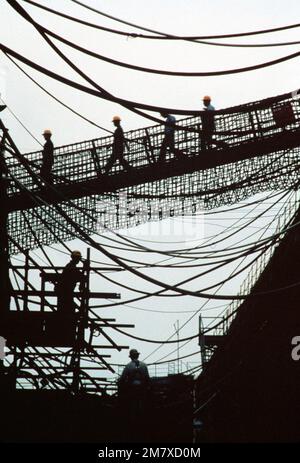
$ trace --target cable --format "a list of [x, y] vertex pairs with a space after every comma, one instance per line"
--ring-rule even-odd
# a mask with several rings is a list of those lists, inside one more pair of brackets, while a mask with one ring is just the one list
[[[74, 222], [61, 208], [61, 207], [56, 204], [54, 206], [59, 212], [79, 234], [79, 235], [83, 237], [85, 242], [90, 243], [94, 247], [99, 250], [105, 255], [115, 262], [131, 272], [136, 275], [165, 289], [174, 291], [177, 293], [184, 295], [191, 295], [197, 297], [211, 298], [220, 299], [244, 299], [246, 296], [234, 296], [232, 297], [228, 295], [221, 296], [217, 295], [212, 296], [201, 292], [195, 292], [182, 289], [177, 286], [171, 285], [166, 284], [155, 279], [145, 275], [132, 268], [122, 260], [118, 257], [112, 254], [89, 237], [88, 233], [87, 233]], [[20, 184], [17, 180], [13, 177], [16, 182]]]
[[186, 36], [180, 37], [169, 34], [167, 34], [147, 28], [125, 21], [91, 7], [77, 0], [70, 0], [83, 7], [100, 15], [121, 23], [143, 30], [149, 32], [165, 36], [166, 39], [182, 40], [211, 39], [226, 38], [246, 36], [263, 34], [276, 32], [300, 27], [300, 23], [269, 29], [231, 34], [214, 35], [196, 36]]
[[[105, 100], [111, 101], [122, 105], [126, 107], [129, 106], [159, 113], [164, 112], [180, 115], [188, 115], [193, 116], [202, 115], [205, 111], [183, 109], [169, 108], [140, 103], [122, 99], [117, 97], [104, 95], [99, 91], [85, 86], [57, 74], [24, 57], [1, 43], [0, 44], [0, 50], [8, 57], [14, 56], [13, 57], [39, 72], [78, 90]], [[267, 98], [259, 102], [250, 103], [221, 110], [216, 110], [214, 114], [228, 114], [253, 110], [257, 110], [289, 97], [291, 94], [290, 92], [279, 96]], [[144, 117], [160, 124], [163, 122], [159, 119], [151, 116], [147, 114], [143, 114]], [[190, 132], [195, 130], [175, 125], [178, 129]]]
[[[56, 15], [80, 24], [96, 29], [127, 37], [147, 39], [166, 40], [179, 40], [188, 41], [201, 44], [231, 47], [270, 47], [291, 45], [300, 44], [300, 41], [275, 43], [261, 44], [234, 44], [214, 42], [210, 42], [199, 40], [199, 37], [183, 37], [159, 33], [157, 32], [161, 36], [132, 33], [109, 28], [88, 22], [71, 16], [37, 3], [31, 0], [22, 0], [28, 3]], [[295, 25], [287, 26], [264, 32], [258, 32], [259, 34], [263, 33], [280, 31], [298, 27], [300, 26], [300, 23]], [[240, 34], [221, 36], [215, 36], [215, 38], [236, 37], [240, 37]], [[245, 33], [241, 35], [256, 35], [257, 32], [253, 33]], [[135, 25], [134, 27], [141, 28]]]
[[[97, 53], [80, 46], [47, 29], [39, 25], [43, 32], [68, 46], [94, 58], [107, 62], [111, 64], [141, 72], [162, 75], [182, 77], [208, 77], [229, 75], [257, 70], [276, 65], [300, 56], [300, 51], [277, 59], [254, 65], [245, 67], [218, 71], [194, 72], [172, 71], [150, 68], [131, 64], [119, 61]], [[16, 0], [7, 0], [10, 2]]]
[[[184, 328], [194, 317], [196, 314], [200, 312], [207, 303], [207, 301], [206, 301], [182, 326], [180, 329]], [[235, 270], [232, 271], [230, 276], [232, 276], [234, 273], [239, 267], [245, 259], [245, 256], [241, 263], [239, 263], [235, 269]], [[158, 350], [160, 348], [158, 348], [154, 350], [147, 358]], [[216, 291], [220, 289], [223, 285], [225, 283], [221, 283], [220, 285], [221, 286], [217, 288]], [[181, 347], [183, 347], [191, 341], [189, 340]], [[176, 348], [175, 350], [168, 354], [167, 355], [167, 356], [170, 355], [175, 352]], [[262, 235], [265, 234], [266, 230], [265, 229]], [[164, 359], [166, 356], [160, 359], [160, 360]], [[169, 337], [168, 341], [170, 339]], [[223, 313], [222, 311], [221, 314]], [[226, 310], [225, 308], [224, 310]], [[269, 225], [270, 227], [270, 224]]]
[[66, 104], [56, 97], [42, 86], [20, 66], [16, 63], [14, 59], [10, 57], [8, 57], [19, 70], [36, 85], [44, 92], [53, 99], [61, 105], [70, 111], [77, 116], [94, 126], [110, 134], [113, 134], [113, 132], [99, 125], [88, 118], [84, 116]]
[[[79, 234], [79, 235], [83, 237], [84, 241], [90, 244], [116, 263], [120, 265], [125, 269], [147, 281], [159, 286], [165, 289], [174, 291], [177, 293], [184, 295], [189, 295], [202, 298], [225, 299], [244, 299], [246, 296], [213, 295], [200, 292], [196, 292], [185, 290], [173, 285], [169, 285], [150, 277], [143, 274], [134, 269], [129, 266], [122, 260], [105, 249], [89, 237], [88, 233], [83, 230], [63, 211], [61, 207], [56, 204], [54, 207]], [[24, 188], [16, 179], [14, 179], [21, 187], [21, 189]], [[261, 294], [250, 295], [255, 298]], [[22, 164], [24, 164], [22, 157], [21, 159]], [[276, 235], [280, 236], [281, 232]]]
[[32, 133], [23, 123], [17, 116], [9, 107], [4, 101], [2, 97], [0, 97], [1, 101], [6, 105], [7, 109], [20, 124], [31, 137], [41, 146], [43, 146], [40, 142]]
[[[191, 337], [187, 338], [186, 338], [183, 340], [191, 339]], [[23, 164], [25, 162], [21, 159], [23, 158], [20, 159]], [[117, 329], [118, 332], [119, 330], [122, 334], [122, 331]], [[127, 334], [123, 332], [123, 334], [127, 335]], [[69, 220], [66, 220], [70, 222], [70, 218]], [[135, 337], [133, 337], [137, 339], [139, 338]], [[298, 284], [297, 282], [296, 286]], [[232, 316], [232, 315], [233, 314], [229, 315]], [[132, 337], [131, 334], [130, 336]], [[77, 228], [79, 228], [78, 226]], [[294, 286], [293, 284], [292, 286]], [[291, 287], [290, 285], [289, 287]], [[272, 292], [274, 292], [273, 290]], [[181, 341], [183, 341], [182, 339]], [[282, 288], [281, 289], [282, 291]], [[276, 290], [277, 292], [277, 289]]]

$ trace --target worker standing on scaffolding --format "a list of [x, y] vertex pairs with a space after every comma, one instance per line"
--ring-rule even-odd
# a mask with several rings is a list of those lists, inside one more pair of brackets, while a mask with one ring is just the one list
[[202, 121], [202, 129], [201, 146], [201, 150], [205, 150], [211, 147], [212, 141], [212, 136], [215, 129], [214, 113], [215, 109], [211, 102], [211, 97], [207, 95], [203, 97], [204, 111], [205, 111], [201, 117]]
[[159, 157], [158, 162], [164, 162], [166, 158], [167, 147], [171, 151], [169, 152], [175, 154], [176, 157], [179, 158], [184, 154], [180, 149], [175, 148], [175, 130], [176, 118], [173, 116], [165, 112], [161, 112], [161, 116], [165, 118], [164, 138], [161, 145]]
[[112, 154], [106, 165], [104, 169], [106, 174], [109, 172], [115, 162], [118, 160], [125, 170], [128, 171], [132, 169], [130, 165], [126, 159], [125, 161], [124, 154], [124, 145], [129, 152], [129, 147], [124, 136], [124, 133], [120, 123], [122, 119], [118, 116], [114, 116], [112, 121], [116, 129], [114, 133], [114, 138], [112, 148]]
[[77, 264], [81, 261], [81, 252], [76, 250], [71, 252], [71, 260], [64, 268], [56, 284], [55, 289], [57, 296], [57, 310], [60, 315], [68, 316], [74, 314], [75, 310], [74, 301], [74, 291], [77, 284], [79, 281], [80, 285], [79, 290], [83, 292], [84, 286], [84, 276], [82, 272], [77, 268]]
[[42, 165], [40, 171], [40, 175], [44, 181], [48, 183], [52, 183], [52, 177], [51, 172], [54, 162], [54, 153], [53, 155], [54, 148], [53, 144], [51, 140], [52, 133], [50, 129], [45, 129], [43, 133], [44, 138], [46, 141], [43, 148], [42, 157]]

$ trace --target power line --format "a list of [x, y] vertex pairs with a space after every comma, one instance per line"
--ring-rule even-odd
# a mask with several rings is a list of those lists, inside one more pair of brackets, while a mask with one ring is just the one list
[[6, 105], [7, 109], [12, 115], [19, 123], [32, 138], [41, 146], [43, 146], [42, 144], [33, 134], [25, 125], [20, 119], [4, 101], [2, 97], [0, 97], [2, 102]]
[[[300, 56], [300, 51], [280, 58], [255, 65], [239, 68], [216, 71], [189, 72], [164, 70], [145, 67], [122, 62], [97, 53], [80, 46], [47, 29], [35, 22], [29, 14], [22, 9], [16, 0], [8, 0], [8, 2], [11, 6], [37, 29], [47, 41], [52, 48], [62, 57], [62, 54], [52, 42], [46, 39], [45, 35], [50, 36], [71, 47], [92, 57], [105, 61], [118, 66], [137, 71], [148, 73], [171, 76], [184, 77], [208, 77], [229, 75], [257, 70], [276, 65]], [[95, 86], [95, 82], [93, 82], [76, 66], [72, 62], [68, 60], [68, 64], [78, 73], [93, 85]], [[66, 56], [64, 55], [64, 59], [66, 62]]]
[[[115, 34], [127, 37], [144, 39], [165, 40], [180, 40], [192, 42], [200, 44], [227, 47], [271, 47], [296, 45], [300, 44], [300, 41], [295, 41], [274, 43], [252, 44], [243, 44], [215, 42], [200, 40], [202, 37], [193, 37], [172, 35], [172, 36], [165, 33], [161, 33], [157, 32], [158, 35], [154, 35], [140, 34], [123, 31], [118, 30], [102, 26], [85, 21], [79, 18], [74, 17], [29, 0], [22, 0], [28, 3], [56, 15], [80, 24], [96, 29]], [[213, 38], [222, 38], [246, 36], [286, 30], [299, 27], [300, 23], [295, 25], [285, 26], [275, 29], [268, 30], [260, 32], [237, 34], [232, 34], [220, 36], [210, 36]], [[141, 26], [134, 25], [134, 27], [139, 28]], [[115, 17], [114, 20], [118, 20]]]
[[77, 0], [70, 0], [83, 7], [100, 15], [121, 23], [137, 28], [142, 30], [160, 35], [165, 36], [165, 39], [182, 40], [212, 39], [225, 38], [240, 37], [245, 36], [258, 35], [292, 29], [300, 27], [300, 23], [274, 28], [255, 31], [238, 33], [232, 34], [213, 35], [197, 36], [186, 36], [180, 37], [158, 31], [131, 23], [98, 10], [83, 3]]

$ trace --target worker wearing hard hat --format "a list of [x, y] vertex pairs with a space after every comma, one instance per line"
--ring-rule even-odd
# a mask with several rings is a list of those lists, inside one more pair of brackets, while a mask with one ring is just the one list
[[74, 314], [75, 307], [74, 306], [74, 291], [77, 284], [79, 281], [80, 285], [79, 289], [81, 292], [84, 288], [84, 277], [82, 271], [77, 268], [77, 266], [81, 259], [81, 252], [77, 250], [71, 251], [71, 259], [69, 263], [65, 266], [61, 274], [56, 285], [55, 289], [57, 296], [57, 308], [60, 315], [68, 316]]
[[121, 376], [119, 380], [119, 384], [136, 391], [143, 389], [148, 386], [149, 380], [149, 376], [148, 369], [145, 363], [138, 360], [140, 353], [135, 349], [130, 349], [129, 356], [131, 360], [125, 367]]
[[126, 159], [125, 161], [124, 154], [124, 146], [126, 146], [128, 151], [129, 148], [125, 138], [123, 130], [121, 126], [121, 118], [118, 116], [114, 116], [112, 121], [116, 129], [114, 133], [114, 138], [112, 148], [112, 153], [104, 169], [107, 174], [118, 159], [120, 163], [123, 166], [124, 170], [128, 171], [132, 168]]
[[203, 102], [204, 106], [203, 110], [206, 112], [201, 116], [202, 122], [202, 130], [201, 145], [201, 149], [204, 150], [211, 147], [212, 140], [212, 136], [215, 129], [214, 113], [215, 109], [213, 105], [211, 103], [211, 97], [207, 95], [203, 97]]
[[52, 133], [50, 129], [45, 129], [43, 133], [44, 138], [46, 142], [45, 143], [43, 148], [42, 157], [42, 163], [40, 171], [40, 175], [45, 182], [48, 183], [52, 183], [52, 177], [51, 172], [54, 162], [54, 155], [53, 153], [54, 149], [53, 144], [51, 140]]
[[165, 118], [164, 137], [161, 145], [158, 162], [164, 162], [166, 157], [167, 147], [171, 151], [169, 152], [175, 154], [176, 158], [181, 158], [184, 153], [180, 150], [175, 147], [175, 127], [176, 121], [175, 117], [171, 115], [166, 112], [161, 112], [161, 116]]
[[130, 428], [134, 423], [138, 424], [138, 417], [145, 412], [149, 398], [150, 379], [148, 369], [146, 364], [138, 360], [140, 353], [135, 349], [130, 349], [129, 356], [131, 360], [125, 367], [118, 382], [120, 402], [126, 416], [126, 421]]

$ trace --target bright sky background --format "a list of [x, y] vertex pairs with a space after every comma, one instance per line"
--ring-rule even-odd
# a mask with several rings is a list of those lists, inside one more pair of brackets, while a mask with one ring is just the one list
[[[68, 56], [95, 81], [116, 96], [160, 106], [188, 109], [202, 109], [202, 96], [208, 94], [212, 96], [214, 106], [219, 109], [280, 94], [297, 89], [299, 85], [299, 58], [262, 70], [223, 77], [173, 77], [152, 75], [125, 69], [95, 60], [63, 45], [58, 45]], [[267, 0], [261, 1], [251, 0], [180, 0], [110, 0], [83, 0], [86, 4], [122, 19], [171, 34], [182, 35], [203, 35], [242, 32], [277, 27], [298, 22], [300, 11], [299, 0]], [[300, 45], [271, 48], [248, 49], [217, 47], [185, 42], [151, 41], [123, 37], [91, 29], [58, 17], [21, 1], [20, 2], [37, 22], [82, 46], [121, 61], [154, 68], [187, 71], [207, 71], [232, 69], [264, 62], [299, 51]], [[55, 146], [98, 137], [106, 134], [72, 114], [46, 95], [23, 75], [2, 53], [0, 59], [0, 87], [1, 97], [29, 130], [43, 143], [41, 133], [46, 128], [51, 128]], [[52, 51], [39, 34], [16, 13], [5, 0], [0, 0], [1, 26], [0, 34], [2, 43], [39, 64], [78, 82], [88, 85]], [[107, 310], [106, 316], [116, 316], [118, 320], [136, 324], [136, 335], [159, 339], [165, 339], [174, 331], [173, 325], [178, 318], [181, 324], [192, 314], [153, 314], [142, 310], [196, 310], [202, 301], [179, 297], [138, 304], [139, 311], [129, 308]], [[153, 124], [115, 104], [103, 101], [68, 88], [23, 66], [28, 72], [58, 98], [100, 125], [113, 130], [111, 119], [114, 114], [121, 115], [124, 131]], [[133, 28], [120, 24], [88, 11], [68, 0], [43, 1], [39, 3], [73, 16], [98, 24], [130, 32], [138, 32]], [[194, 240], [217, 233], [224, 224], [229, 225], [239, 214], [230, 214], [222, 219], [218, 216], [214, 219], [214, 225], [199, 218], [191, 225], [186, 218], [184, 233], [189, 236], [174, 237], [173, 241], [183, 241]], [[1, 116], [22, 153], [39, 149], [37, 142], [28, 135], [7, 109]], [[145, 226], [130, 232], [131, 236], [148, 240], [153, 239], [160, 241], [172, 240], [174, 233], [170, 220], [163, 225]], [[299, 36], [298, 28], [280, 33], [234, 39], [236, 43], [264, 43], [297, 40]], [[156, 277], [170, 282], [180, 280], [177, 272], [156, 272]], [[137, 342], [129, 343], [132, 347], [136, 347], [146, 356], [157, 346]], [[123, 282], [153, 290], [153, 288], [127, 274]], [[148, 360], [153, 361], [176, 349], [175, 345], [162, 349]], [[197, 331], [198, 322], [197, 317], [181, 334], [187, 336]], [[113, 354], [112, 360], [117, 363], [127, 362], [127, 351]], [[50, 250], [58, 266], [66, 263], [67, 259]], [[181, 350], [181, 355], [198, 349], [195, 343]], [[102, 290], [117, 291], [117, 287], [101, 282]], [[238, 287], [238, 283], [226, 289], [229, 293]], [[84, 250], [86, 246], [75, 242], [74, 246]], [[129, 294], [121, 289], [122, 298], [127, 299]], [[96, 259], [103, 260], [94, 250], [92, 256]], [[128, 343], [125, 338], [114, 337], [122, 343]], [[198, 281], [192, 289], [200, 289]], [[211, 280], [205, 280], [204, 286], [208, 286]], [[214, 302], [210, 306], [223, 304]], [[181, 242], [177, 247], [184, 247]]]

